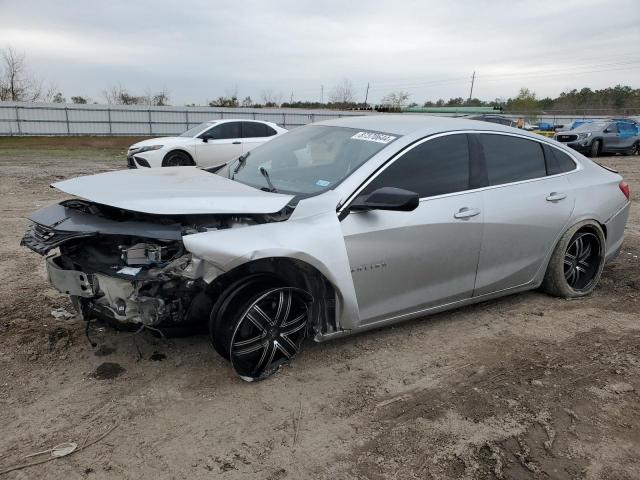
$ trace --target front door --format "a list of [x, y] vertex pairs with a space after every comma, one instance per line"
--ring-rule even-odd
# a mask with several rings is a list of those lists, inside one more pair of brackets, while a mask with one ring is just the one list
[[240, 122], [226, 122], [216, 125], [201, 135], [196, 141], [196, 161], [199, 166], [213, 166], [220, 165], [240, 156], [242, 153], [242, 143]]
[[419, 207], [411, 212], [380, 211], [352, 212], [341, 222], [359, 308], [361, 324], [367, 324], [434, 306], [469, 298], [473, 292], [482, 234], [483, 209], [481, 192], [470, 192], [470, 163], [468, 141], [466, 134], [454, 134], [428, 139], [409, 150], [383, 170], [359, 194], [367, 194], [381, 187], [395, 187], [417, 192], [421, 198]]
[[635, 124], [628, 122], [617, 122], [619, 149], [624, 150], [630, 151], [634, 145], [638, 140], [638, 130]]
[[616, 123], [611, 123], [604, 129], [603, 134], [603, 143], [602, 147], [603, 151], [607, 151], [611, 152], [616, 151], [620, 148], [620, 140], [618, 130]]

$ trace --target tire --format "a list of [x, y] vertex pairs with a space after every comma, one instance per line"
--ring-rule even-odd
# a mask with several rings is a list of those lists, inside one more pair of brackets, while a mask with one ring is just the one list
[[604, 266], [605, 254], [605, 237], [602, 229], [598, 224], [588, 221], [577, 224], [568, 230], [560, 239], [550, 259], [541, 288], [547, 293], [554, 296], [566, 298], [576, 298], [586, 296], [592, 293], [600, 278]]
[[180, 151], [170, 151], [164, 158], [162, 162], [162, 167], [190, 166], [196, 165], [195, 164], [190, 156], [184, 152]]
[[308, 293], [298, 288], [287, 286], [273, 277], [257, 276], [251, 279], [233, 285], [230, 291], [212, 310], [210, 321], [210, 335], [215, 349], [224, 357], [230, 360], [232, 367], [243, 380], [250, 381], [262, 380], [274, 374], [282, 366], [292, 361], [299, 353], [307, 333], [310, 317], [312, 299]]
[[600, 140], [594, 140], [590, 148], [589, 155], [590, 157], [595, 158], [600, 154], [601, 150], [601, 144]]
[[627, 155], [631, 156], [636, 155], [640, 155], [640, 143], [636, 142], [632, 147], [626, 154]]

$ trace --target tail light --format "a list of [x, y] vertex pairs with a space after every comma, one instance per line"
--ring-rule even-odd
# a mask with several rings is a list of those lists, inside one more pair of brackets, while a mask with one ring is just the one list
[[630, 188], [628, 184], [624, 181], [622, 181], [619, 183], [619, 187], [622, 192], [629, 201], [630, 198]]

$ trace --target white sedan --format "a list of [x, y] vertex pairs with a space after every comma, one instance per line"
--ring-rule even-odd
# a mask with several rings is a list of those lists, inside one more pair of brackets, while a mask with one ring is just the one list
[[144, 140], [133, 145], [128, 149], [127, 160], [129, 168], [150, 167], [188, 166], [196, 165], [206, 167], [222, 166], [229, 161], [246, 153], [257, 146], [282, 134], [288, 132], [274, 123], [254, 120], [225, 119], [205, 122], [190, 129], [176, 137], [163, 137]]

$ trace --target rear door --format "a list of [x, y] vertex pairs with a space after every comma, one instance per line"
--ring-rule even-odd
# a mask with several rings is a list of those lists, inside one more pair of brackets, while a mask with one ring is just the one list
[[276, 130], [266, 124], [261, 122], [243, 121], [242, 124], [243, 150], [243, 154], [265, 142], [277, 134]]
[[201, 134], [196, 142], [196, 160], [198, 165], [203, 166], [214, 166], [223, 164], [241, 155], [242, 147], [241, 122], [227, 122], [218, 124], [202, 134]]
[[406, 313], [471, 297], [474, 285], [482, 232], [482, 192], [468, 190], [473, 187], [474, 176], [470, 161], [468, 141], [466, 134], [453, 134], [430, 139], [410, 149], [378, 174], [359, 194], [366, 194], [383, 187], [395, 187], [417, 192], [421, 198], [418, 208], [410, 212], [385, 211], [377, 210], [351, 213], [341, 222], [359, 307], [361, 324], [368, 324]]
[[[556, 163], [555, 170], [547, 172], [544, 149], [540, 142], [513, 135], [483, 133], [473, 135], [480, 143], [480, 152], [486, 167], [488, 186], [483, 192], [484, 216], [484, 228], [474, 295], [478, 296], [526, 284], [533, 279], [567, 223], [573, 208], [574, 200], [566, 175], [560, 174]], [[564, 157], [556, 162], [566, 161]]]

